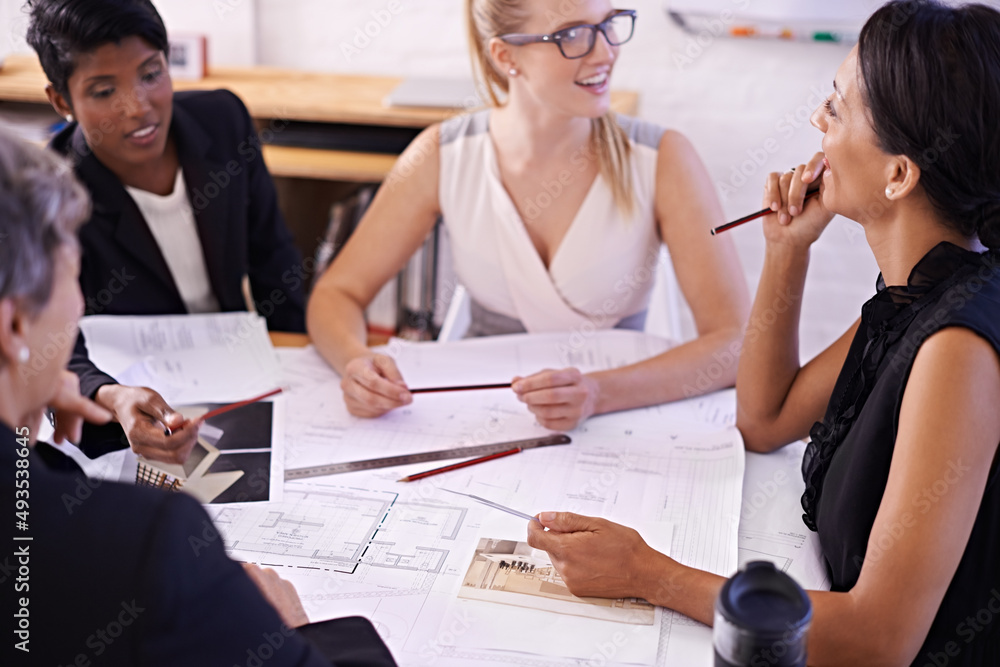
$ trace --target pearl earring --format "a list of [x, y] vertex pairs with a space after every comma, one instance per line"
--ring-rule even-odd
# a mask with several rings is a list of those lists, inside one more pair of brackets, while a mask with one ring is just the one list
[[31, 356], [31, 352], [28, 347], [24, 347], [19, 350], [18, 358], [20, 363], [25, 364], [29, 361]]
[[894, 194], [894, 192], [891, 187], [887, 187], [885, 191], [885, 195], [887, 199], [891, 199]]
[[514, 77], [518, 76], [518, 70], [515, 68], [510, 68], [508, 72], [509, 76]]
[[73, 114], [68, 114], [64, 117], [68, 123], [70, 123], [74, 122], [74, 118]]

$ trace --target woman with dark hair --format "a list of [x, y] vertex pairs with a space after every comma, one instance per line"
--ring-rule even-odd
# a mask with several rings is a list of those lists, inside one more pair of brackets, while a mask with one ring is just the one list
[[[836, 73], [835, 91], [812, 118], [824, 135], [823, 152], [793, 172], [770, 175], [764, 201], [775, 213], [765, 219], [766, 259], [737, 376], [738, 423], [749, 450], [765, 452], [810, 435], [804, 463], [806, 526], [817, 531], [834, 590], [810, 593], [815, 613], [809, 640], [809, 665], [988, 665], [1000, 659], [1000, 474], [997, 469], [1000, 406], [1000, 12], [980, 4], [952, 8], [932, 1], [898, 0], [879, 9], [864, 26], [859, 44]], [[564, 513], [543, 513], [540, 525], [529, 525], [529, 543], [548, 552], [572, 591], [579, 595], [643, 597], [709, 624], [723, 577], [688, 568], [649, 548], [633, 530], [599, 519]], [[860, 320], [827, 350], [800, 368], [797, 343], [798, 307], [779, 314], [768, 307], [776, 293], [801, 295], [811, 247], [836, 212], [859, 222], [881, 269], [877, 293], [863, 308]], [[804, 202], [805, 190], [821, 178], [821, 197]]]
[[[72, 438], [82, 419], [106, 422], [112, 415], [79, 394], [75, 375], [64, 370], [71, 349], [52, 351], [53, 336], [75, 334], [83, 305], [78, 279], [80, 252], [75, 233], [91, 212], [87, 194], [64, 160], [0, 133], [0, 334], [0, 504], [18, 515], [7, 519], [2, 532], [0, 594], [3, 618], [10, 619], [0, 658], [3, 665], [214, 665], [259, 664], [293, 666], [392, 667], [395, 663], [370, 622], [361, 618], [345, 618], [310, 624], [295, 589], [272, 570], [240, 566], [226, 556], [221, 539], [203, 508], [188, 495], [83, 479], [80, 469], [69, 475], [49, 470], [32, 445], [45, 407], [55, 408], [57, 430]], [[48, 362], [36, 368], [32, 361], [41, 356]]]
[[[272, 330], [304, 331], [304, 297], [296, 270], [302, 262], [278, 208], [274, 186], [261, 157], [254, 125], [241, 101], [228, 91], [174, 93], [167, 67], [168, 42], [164, 23], [149, 0], [31, 0], [28, 37], [50, 82], [46, 91], [53, 107], [71, 122], [52, 142], [52, 149], [70, 158], [94, 202], [94, 213], [79, 233], [82, 250], [81, 283], [88, 314], [155, 315], [247, 310], [256, 306]], [[82, 392], [113, 412], [136, 452], [162, 461], [184, 459], [198, 434], [152, 390], [120, 386], [90, 363], [81, 337], [70, 367], [80, 376]], [[165, 435], [162, 425], [179, 431]]]

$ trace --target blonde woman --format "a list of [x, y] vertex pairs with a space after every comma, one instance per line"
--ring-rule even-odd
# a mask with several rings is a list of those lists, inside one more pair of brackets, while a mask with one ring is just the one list
[[[690, 395], [695, 387], [709, 391], [733, 385], [737, 364], [717, 362], [738, 352], [750, 298], [731, 241], [711, 237], [707, 231], [723, 219], [711, 181], [693, 148], [681, 134], [610, 112], [610, 80], [621, 46], [632, 37], [636, 12], [614, 9], [608, 0], [583, 0], [568, 7], [557, 0], [467, 0], [467, 10], [473, 63], [491, 102], [489, 109], [429, 127], [408, 147], [346, 247], [315, 288], [307, 312], [308, 329], [319, 351], [340, 372], [346, 404], [355, 416], [376, 417], [413, 400], [394, 361], [366, 348], [363, 311], [381, 287], [401, 269], [442, 216], [451, 238], [455, 271], [472, 298], [472, 335], [643, 327], [661, 242], [666, 244], [698, 331], [698, 338], [640, 363], [606, 372], [583, 374], [576, 369], [546, 370], [513, 381], [513, 389], [544, 427], [569, 430], [592, 415], [672, 401]], [[712, 365], [713, 384], [696, 383]]]

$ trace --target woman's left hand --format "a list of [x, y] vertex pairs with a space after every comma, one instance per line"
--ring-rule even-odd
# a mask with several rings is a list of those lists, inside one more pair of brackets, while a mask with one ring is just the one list
[[542, 523], [530, 522], [528, 528], [528, 545], [545, 551], [573, 595], [608, 598], [631, 597], [650, 599], [653, 593], [648, 582], [655, 581], [650, 575], [657, 560], [664, 557], [647, 545], [636, 530], [607, 520], [563, 512], [543, 512], [537, 516]]
[[571, 430], [595, 413], [600, 391], [599, 383], [592, 377], [582, 373], [576, 367], [559, 370], [547, 369], [527, 377], [515, 377], [512, 381], [512, 387], [518, 397], [537, 418], [539, 423], [546, 428], [558, 431], [566, 431]]

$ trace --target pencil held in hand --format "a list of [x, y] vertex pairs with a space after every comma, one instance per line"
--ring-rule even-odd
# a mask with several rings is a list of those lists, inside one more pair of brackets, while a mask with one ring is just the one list
[[[742, 225], [770, 214], [775, 213], [772, 209], [766, 208], [757, 212], [723, 225], [711, 230], [711, 235], [716, 235]], [[819, 194], [820, 188], [818, 182], [808, 190], [804, 198], [806, 201]]]
[[220, 407], [205, 414], [198, 418], [198, 421], [204, 422], [208, 419], [262, 400], [281, 393], [284, 389], [278, 388], [252, 398]]

